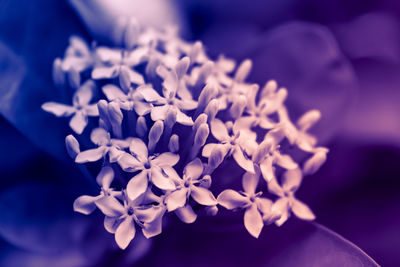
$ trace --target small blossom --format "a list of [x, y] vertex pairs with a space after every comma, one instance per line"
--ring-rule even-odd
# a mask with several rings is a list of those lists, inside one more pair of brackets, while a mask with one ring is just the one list
[[92, 98], [95, 85], [92, 80], [88, 80], [77, 90], [73, 97], [73, 106], [69, 106], [67, 105], [54, 102], [47, 102], [42, 105], [42, 109], [55, 115], [58, 117], [67, 117], [72, 116], [69, 126], [78, 134], [81, 134], [88, 123], [88, 116], [98, 116], [99, 114], [96, 104], [89, 104]]
[[99, 160], [104, 157], [108, 154], [110, 162], [114, 162], [118, 161], [120, 157], [121, 157], [125, 154], [124, 149], [128, 148], [130, 143], [130, 139], [124, 140], [116, 139], [112, 139], [109, 133], [102, 128], [97, 128], [92, 131], [90, 138], [92, 142], [98, 146], [97, 148], [91, 149], [84, 151], [80, 152], [75, 158], [75, 162], [79, 163], [94, 162]]
[[268, 188], [270, 192], [280, 197], [274, 204], [272, 208], [275, 212], [279, 212], [281, 214], [281, 218], [274, 223], [278, 226], [280, 226], [289, 218], [291, 210], [298, 218], [306, 220], [314, 220], [315, 216], [308, 206], [299, 200], [295, 198], [295, 193], [299, 187], [302, 180], [302, 173], [300, 169], [295, 169], [291, 170], [287, 170], [282, 177], [282, 182], [280, 185], [275, 178], [270, 180], [268, 183]]
[[[218, 140], [220, 144], [224, 145], [226, 149], [226, 153], [233, 156], [238, 165], [247, 171], [254, 173], [254, 167], [253, 161], [245, 155], [251, 155], [253, 148], [257, 145], [255, 142], [256, 138], [256, 134], [252, 132], [241, 129], [242, 130], [237, 129], [232, 123], [224, 123], [218, 119], [214, 119], [211, 123], [211, 131], [213, 136]], [[205, 145], [202, 153], [204, 157], [210, 157], [212, 150], [219, 144], [211, 143]]]
[[67, 72], [73, 69], [79, 72], [83, 72], [89, 68], [94, 64], [94, 60], [93, 53], [91, 49], [85, 40], [78, 36], [71, 36], [69, 40], [69, 46], [66, 51], [64, 58], [62, 61], [61, 66], [64, 72]]
[[272, 201], [266, 198], [261, 198], [262, 192], [255, 193], [259, 181], [260, 173], [258, 169], [255, 174], [249, 173], [244, 173], [242, 180], [243, 192], [237, 192], [231, 189], [224, 190], [218, 197], [217, 200], [219, 204], [228, 209], [239, 209], [237, 208], [245, 209], [244, 220], [244, 224], [248, 232], [257, 239], [264, 225], [263, 217], [273, 220], [277, 219], [277, 215], [272, 212]]
[[168, 152], [163, 153], [159, 155], [149, 155], [147, 146], [145, 144], [141, 139], [136, 138], [132, 138], [129, 148], [131, 154], [126, 153], [119, 159], [118, 163], [125, 171], [134, 172], [139, 171], [139, 173], [132, 177], [127, 184], [127, 194], [132, 199], [145, 192], [148, 186], [149, 181], [162, 190], [171, 190], [175, 189], [175, 185], [169, 176], [165, 175], [165, 168], [174, 166], [179, 160], [179, 155]]
[[102, 168], [96, 179], [97, 183], [101, 188], [99, 196], [89, 196], [85, 195], [81, 196], [75, 200], [73, 206], [75, 211], [87, 215], [93, 212], [96, 208], [95, 202], [102, 198], [111, 196], [113, 197], [120, 196], [122, 192], [114, 191], [110, 186], [114, 178], [114, 173], [111, 167], [106, 166]]
[[217, 204], [216, 200], [212, 193], [207, 189], [203, 187], [199, 186], [201, 182], [201, 176], [203, 172], [203, 165], [200, 159], [196, 157], [196, 159], [192, 161], [186, 165], [183, 174], [183, 178], [180, 178], [179, 176], [173, 168], [166, 168], [165, 170], [167, 174], [171, 177], [176, 184], [176, 189], [168, 194], [165, 200], [168, 210], [169, 211], [173, 211], [179, 208], [186, 206], [189, 196], [190, 196], [198, 203], [202, 205], [208, 206], [212, 206]]

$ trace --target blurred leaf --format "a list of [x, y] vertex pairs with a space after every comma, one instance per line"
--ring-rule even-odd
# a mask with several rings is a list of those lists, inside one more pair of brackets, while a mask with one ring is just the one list
[[167, 263], [173, 266], [288, 266], [306, 266], [378, 266], [373, 260], [356, 246], [330, 230], [316, 223], [303, 222], [293, 219], [280, 228], [273, 226], [265, 227], [258, 240], [252, 237], [245, 231], [243, 224], [236, 228], [228, 228], [233, 222], [219, 221], [215, 217], [209, 221], [214, 224], [203, 228], [183, 225], [174, 225], [158, 239], [150, 257], [144, 258], [142, 262], [142, 266], [160, 266]]

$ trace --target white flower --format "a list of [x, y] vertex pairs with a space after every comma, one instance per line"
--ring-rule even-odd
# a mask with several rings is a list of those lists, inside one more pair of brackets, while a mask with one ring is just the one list
[[201, 176], [203, 172], [203, 164], [199, 158], [197, 158], [185, 166], [183, 174], [183, 178], [180, 178], [174, 169], [170, 167], [165, 169], [166, 173], [171, 177], [176, 184], [176, 189], [168, 194], [165, 199], [166, 204], [169, 211], [173, 211], [179, 208], [186, 206], [190, 196], [198, 203], [202, 205], [208, 206], [212, 206], [217, 204], [216, 200], [212, 193], [207, 189], [201, 186]]
[[102, 88], [103, 92], [106, 96], [109, 101], [116, 101], [122, 109], [127, 110], [135, 110], [136, 113], [141, 116], [148, 114], [151, 110], [153, 106], [145, 101], [143, 96], [140, 92], [142, 88], [145, 88], [150, 85], [143, 85], [135, 89], [130, 87], [128, 92], [124, 92], [121, 88], [113, 84], [107, 84]]
[[142, 59], [145, 55], [145, 51], [139, 50], [128, 51], [120, 49], [113, 49], [105, 47], [100, 47], [96, 49], [96, 55], [99, 60], [102, 63], [97, 65], [93, 68], [92, 75], [92, 79], [109, 79], [114, 78], [120, 75], [122, 69], [124, 69], [129, 75], [130, 82], [140, 85], [145, 83], [143, 76], [132, 68], [141, 63]]
[[94, 62], [93, 52], [85, 40], [78, 36], [71, 36], [69, 40], [69, 46], [65, 53], [64, 59], [62, 60], [61, 67], [63, 71], [67, 72], [74, 68], [77, 72], [81, 72], [86, 70], [93, 66]]
[[277, 165], [285, 169], [289, 170], [298, 168], [298, 164], [288, 155], [281, 154], [279, 150], [279, 143], [283, 138], [284, 134], [282, 129], [277, 128], [268, 132], [263, 142], [259, 145], [257, 149], [254, 153], [252, 158], [255, 164], [257, 163], [260, 168], [263, 178], [268, 182], [273, 179], [275, 179], [275, 169], [274, 165]]
[[97, 183], [101, 188], [99, 196], [89, 196], [85, 195], [81, 196], [75, 200], [73, 205], [74, 211], [87, 215], [93, 212], [96, 208], [95, 202], [100, 199], [109, 196], [116, 197], [121, 196], [121, 191], [114, 191], [110, 186], [114, 178], [114, 173], [111, 167], [105, 166], [101, 170], [96, 179]]
[[163, 153], [159, 155], [149, 155], [146, 144], [140, 138], [132, 138], [129, 148], [131, 154], [126, 153], [120, 158], [118, 162], [122, 169], [129, 172], [134, 172], [138, 171], [140, 172], [130, 179], [126, 187], [128, 196], [133, 199], [147, 190], [149, 181], [160, 189], [165, 190], [171, 190], [175, 189], [175, 185], [171, 179], [165, 173], [164, 167], [173, 167], [179, 160], [179, 155], [168, 152]]
[[306, 220], [314, 220], [315, 216], [308, 206], [299, 200], [295, 198], [295, 193], [299, 187], [302, 180], [302, 174], [300, 169], [294, 169], [292, 170], [287, 170], [283, 175], [281, 184], [274, 178], [268, 182], [268, 188], [270, 192], [280, 197], [274, 204], [272, 208], [275, 212], [279, 212], [281, 214], [281, 218], [274, 223], [279, 226], [280, 226], [288, 219], [290, 215], [291, 210], [298, 218]]
[[238, 165], [244, 169], [249, 172], [254, 173], [254, 164], [252, 160], [246, 156], [252, 154], [254, 149], [257, 145], [256, 141], [256, 134], [248, 130], [241, 129], [237, 129], [231, 122], [224, 123], [218, 119], [214, 119], [211, 123], [211, 132], [214, 137], [219, 141], [219, 144], [213, 143], [209, 143], [204, 146], [202, 154], [203, 156], [208, 158], [211, 154], [213, 149], [220, 144], [224, 146], [226, 151], [226, 155], [232, 155]]
[[231, 189], [228, 189], [221, 192], [217, 199], [218, 203], [219, 204], [228, 209], [239, 209], [237, 208], [245, 209], [244, 218], [244, 224], [248, 232], [257, 239], [264, 225], [263, 218], [269, 222], [271, 222], [279, 218], [279, 215], [272, 212], [272, 201], [266, 198], [261, 198], [262, 192], [255, 193], [259, 181], [260, 173], [258, 169], [255, 174], [249, 173], [244, 173], [242, 180], [242, 185], [245, 192], [237, 192]]
[[80, 152], [76, 157], [75, 162], [79, 163], [94, 162], [99, 160], [104, 157], [108, 154], [110, 163], [118, 161], [120, 157], [121, 157], [125, 154], [124, 149], [128, 148], [130, 143], [130, 139], [124, 140], [116, 139], [112, 139], [107, 131], [102, 128], [97, 128], [92, 131], [90, 138], [92, 142], [98, 146], [97, 148], [91, 149], [84, 151]]
[[144, 195], [139, 195], [134, 199], [129, 198], [126, 194], [122, 194], [122, 203], [116, 198], [112, 196], [109, 196], [101, 198], [95, 202], [96, 206], [102, 211], [105, 216], [104, 225], [107, 231], [115, 234], [115, 241], [121, 249], [125, 249], [133, 239], [136, 233], [136, 229], [135, 224], [136, 224], [142, 227], [144, 223], [150, 223], [155, 220], [157, 214], [152, 207], [144, 207], [139, 205], [143, 202]]
[[47, 102], [42, 105], [42, 109], [48, 112], [52, 113], [58, 117], [67, 117], [72, 116], [69, 125], [77, 134], [81, 134], [88, 123], [88, 116], [99, 116], [97, 104], [89, 104], [92, 98], [95, 85], [92, 80], [88, 80], [76, 91], [73, 97], [73, 105], [71, 106], [54, 102]]

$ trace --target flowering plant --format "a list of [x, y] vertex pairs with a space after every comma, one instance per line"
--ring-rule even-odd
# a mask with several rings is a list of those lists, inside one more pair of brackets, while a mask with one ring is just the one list
[[[306, 131], [321, 117], [318, 110], [308, 111], [293, 124], [284, 103], [287, 93], [286, 88], [279, 88], [275, 80], [268, 81], [263, 88], [245, 81], [253, 65], [250, 60], [245, 60], [237, 66], [234, 60], [221, 56], [214, 60], [210, 59], [201, 42], [189, 43], [179, 38], [175, 27], [160, 29], [140, 26], [133, 18], [125, 25], [116, 30], [123, 33], [123, 47], [110, 47], [94, 42], [90, 45], [79, 37], [73, 36], [63, 58], [54, 60], [53, 77], [56, 85], [72, 95], [72, 105], [48, 101], [42, 105], [43, 109], [59, 117], [71, 117], [69, 124], [75, 135], [66, 136], [66, 144], [69, 155], [79, 164], [87, 164], [88, 168], [97, 172], [96, 182], [99, 188], [99, 196], [84, 195], [75, 200], [73, 206], [75, 211], [88, 215], [98, 208], [104, 215], [104, 228], [114, 235], [119, 248], [125, 249], [135, 236], [137, 227], [147, 239], [161, 233], [163, 217], [173, 211], [184, 223], [194, 223], [197, 217], [196, 211], [203, 209], [210, 215], [217, 215], [219, 205], [230, 210], [244, 210], [244, 226], [252, 236], [258, 237], [264, 225], [273, 223], [280, 226], [293, 214], [302, 219], [313, 220], [315, 216], [306, 204], [295, 198], [295, 194], [304, 176], [316, 172], [326, 159], [328, 149], [317, 146], [317, 140]], [[231, 184], [241, 178], [243, 191], [224, 188], [220, 193], [212, 185], [212, 180], [220, 179], [215, 170], [226, 168], [226, 161], [234, 161], [243, 175], [233, 175], [224, 184]], [[86, 136], [90, 132], [90, 145]], [[98, 122], [92, 121], [91, 117], [98, 118]]]

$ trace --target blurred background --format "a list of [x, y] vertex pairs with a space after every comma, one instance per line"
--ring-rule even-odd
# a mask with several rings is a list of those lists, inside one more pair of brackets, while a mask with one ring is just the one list
[[[113, 237], [102, 230], [102, 220], [72, 214], [72, 201], [89, 187], [78, 170], [66, 156], [63, 139], [69, 133], [66, 123], [46, 115], [39, 108], [42, 103], [58, 94], [51, 81], [51, 68], [54, 58], [62, 56], [71, 34], [78, 34], [89, 40], [96, 38], [110, 43], [110, 30], [118, 17], [132, 14], [138, 16], [143, 24], [155, 26], [171, 23], [180, 25], [182, 36], [188, 40], [202, 40], [209, 55], [216, 56], [222, 53], [239, 61], [249, 57], [254, 63], [250, 80], [262, 84], [272, 78], [290, 91], [287, 103], [293, 120], [310, 108], [321, 109], [322, 119], [313, 130], [322, 144], [330, 149], [327, 162], [316, 174], [305, 179], [297, 196], [311, 207], [317, 216], [317, 222], [335, 231], [358, 246], [383, 266], [399, 266], [400, 239], [400, 2], [395, 0], [247, 0], [211, 0], [131, 1], [119, 0], [111, 6], [109, 1], [0, 0], [0, 250], [0, 265], [10, 266], [24, 255], [28, 261], [35, 257], [30, 251], [52, 255], [51, 251], [61, 251], [69, 257], [64, 266], [85, 265], [79, 250], [64, 250], [66, 244], [82, 243], [82, 233], [86, 234], [85, 245], [92, 248], [87, 251], [92, 258], [109, 248]], [[148, 242], [142, 242], [131, 255], [139, 255], [150, 246]], [[120, 252], [114, 252], [113, 257], [122, 257]], [[64, 225], [72, 220], [80, 223]], [[61, 264], [59, 256], [52, 259]], [[126, 262], [138, 260], [131, 256]]]

